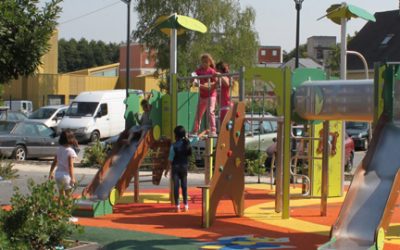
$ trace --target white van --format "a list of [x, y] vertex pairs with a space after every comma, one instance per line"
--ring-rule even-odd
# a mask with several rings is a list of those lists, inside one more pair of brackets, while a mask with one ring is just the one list
[[24, 100], [5, 100], [4, 103], [4, 105], [8, 107], [10, 111], [19, 111], [24, 113], [27, 115], [29, 115], [33, 110], [33, 106], [32, 101]]
[[94, 141], [116, 135], [123, 131], [125, 127], [125, 120], [124, 116], [125, 112], [125, 106], [124, 101], [126, 97], [126, 93], [125, 90], [108, 90], [106, 91], [99, 91], [83, 92], [76, 97], [70, 105], [66, 113], [57, 128], [58, 133], [68, 128], [74, 131], [76, 137], [80, 142], [87, 141]]
[[44, 106], [34, 111], [28, 118], [30, 120], [40, 122], [51, 128], [55, 129], [65, 114], [65, 113], [68, 108], [68, 106], [62, 105], [51, 105], [49, 106]]

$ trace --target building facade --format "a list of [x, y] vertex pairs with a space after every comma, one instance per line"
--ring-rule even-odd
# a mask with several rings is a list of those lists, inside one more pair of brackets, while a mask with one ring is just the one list
[[262, 65], [262, 64], [266, 65], [271, 64], [278, 64], [282, 63], [282, 50], [280, 46], [261, 46], [258, 48], [257, 57], [257, 64]]
[[319, 64], [326, 65], [327, 60], [328, 60], [332, 50], [333, 50], [336, 45], [336, 37], [334, 36], [312, 36], [307, 39], [307, 56], [318, 62]]

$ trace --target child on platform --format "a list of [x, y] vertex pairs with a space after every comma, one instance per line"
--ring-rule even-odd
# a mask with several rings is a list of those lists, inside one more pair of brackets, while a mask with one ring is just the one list
[[[228, 76], [221, 76], [220, 79], [220, 90], [221, 88], [220, 97], [220, 123], [222, 123], [226, 114], [230, 109], [232, 104], [230, 98], [230, 90], [231, 84], [230, 80]], [[229, 66], [228, 64], [221, 61], [221, 62], [217, 63], [216, 68], [218, 73], [224, 74], [229, 73]]]
[[[212, 136], [216, 136], [216, 132], [215, 109], [217, 96], [216, 87], [216, 80], [214, 76], [209, 78], [200, 78], [199, 84], [200, 96], [192, 134], [196, 135], [200, 128], [202, 118], [207, 108], [209, 109], [208, 114], [209, 112], [210, 134]], [[201, 66], [195, 71], [198, 76], [211, 75], [215, 75], [216, 73], [214, 61], [210, 54], [203, 54], [201, 57]]]

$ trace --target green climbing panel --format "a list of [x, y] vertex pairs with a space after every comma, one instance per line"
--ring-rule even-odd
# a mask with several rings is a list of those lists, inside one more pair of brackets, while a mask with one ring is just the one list
[[128, 127], [130, 127], [134, 125], [137, 125], [135, 119], [134, 120], [134, 115], [139, 112], [140, 112], [140, 102], [142, 98], [132, 91], [129, 91], [129, 95], [127, 100], [124, 101], [128, 103], [127, 109], [125, 112], [125, 119], [127, 119], [128, 123]]
[[327, 78], [326, 74], [323, 70], [319, 69], [305, 68], [294, 69], [292, 76], [292, 88], [296, 88], [304, 82], [307, 81], [326, 80], [327, 80]]
[[171, 138], [171, 123], [172, 125], [171, 116], [171, 98], [169, 94], [166, 94], [161, 97], [162, 107], [162, 111], [161, 116], [162, 122], [161, 133], [162, 135], [168, 137], [166, 138]]
[[150, 105], [151, 103], [152, 108], [150, 113], [150, 117], [152, 121], [153, 126], [157, 125], [161, 127], [160, 128], [162, 127], [162, 98], [162, 94], [159, 92], [155, 90], [152, 90], [151, 92], [151, 96], [149, 100]]
[[178, 111], [177, 124], [185, 127], [187, 131], [192, 131], [195, 118], [197, 109], [198, 101], [198, 93], [194, 92], [179, 92], [178, 95], [178, 99], [177, 106]]

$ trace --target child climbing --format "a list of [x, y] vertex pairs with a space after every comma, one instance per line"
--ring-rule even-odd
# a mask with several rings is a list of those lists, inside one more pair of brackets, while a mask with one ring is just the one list
[[176, 207], [176, 213], [181, 211], [179, 199], [179, 185], [182, 190], [183, 201], [184, 205], [184, 211], [188, 211], [189, 207], [188, 206], [187, 183], [188, 168], [189, 164], [189, 159], [192, 154], [191, 144], [197, 142], [201, 137], [205, 135], [208, 131], [204, 131], [196, 137], [193, 137], [189, 140], [186, 136], [186, 129], [182, 126], [177, 126], [174, 130], [175, 138], [176, 142], [171, 146], [169, 153], [169, 164], [165, 172], [165, 176], [167, 176], [170, 169], [171, 169], [171, 173], [172, 179], [174, 183], [174, 200]]
[[[217, 96], [216, 87], [216, 80], [214, 76], [209, 78], [201, 78], [199, 83], [200, 95], [198, 107], [194, 123], [194, 127], [192, 133], [194, 135], [198, 133], [201, 124], [201, 120], [208, 106], [210, 133], [211, 136], [216, 136], [215, 108]], [[214, 61], [210, 54], [203, 54], [201, 57], [201, 66], [195, 71], [198, 76], [210, 75], [214, 75], [216, 74]]]
[[[74, 147], [78, 144], [74, 134], [71, 130], [67, 129], [60, 134], [59, 141], [60, 146], [58, 149], [51, 166], [49, 174], [49, 179], [54, 179], [54, 176], [58, 187], [60, 195], [60, 199], [63, 196], [70, 196], [72, 189], [76, 182], [74, 174], [74, 160], [77, 156], [75, 152]], [[55, 174], [53, 173], [56, 168]]]
[[[229, 110], [230, 109], [232, 104], [230, 98], [230, 90], [231, 84], [230, 80], [228, 76], [221, 76], [220, 79], [220, 108], [220, 123], [222, 123], [226, 114]], [[217, 63], [216, 68], [218, 73], [224, 74], [229, 73], [229, 66], [228, 64], [221, 61], [221, 62]]]
[[143, 110], [143, 112], [139, 118], [139, 114], [137, 114], [136, 113], [135, 118], [138, 124], [144, 128], [151, 128], [152, 126], [152, 121], [150, 117], [151, 105], [149, 102], [149, 97], [147, 98], [142, 100], [140, 104]]

